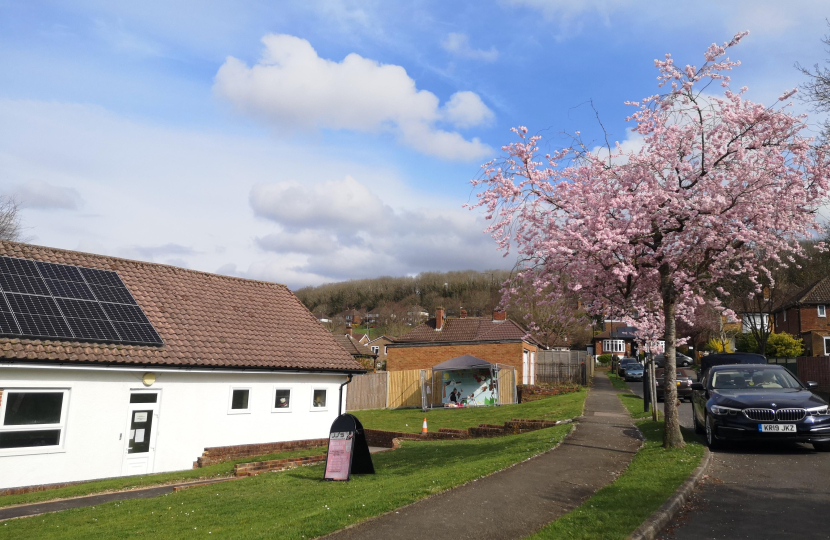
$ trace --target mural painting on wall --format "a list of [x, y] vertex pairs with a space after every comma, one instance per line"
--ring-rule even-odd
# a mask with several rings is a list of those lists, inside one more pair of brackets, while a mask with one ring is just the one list
[[492, 379], [489, 368], [484, 370], [463, 370], [442, 372], [442, 403], [446, 406], [478, 406], [495, 405], [497, 401], [497, 388]]

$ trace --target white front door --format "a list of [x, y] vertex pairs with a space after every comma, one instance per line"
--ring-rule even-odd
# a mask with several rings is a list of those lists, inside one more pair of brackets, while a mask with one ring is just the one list
[[529, 355], [527, 350], [523, 350], [523, 364], [522, 362], [523, 370], [522, 368], [523, 384], [525, 385], [529, 384]]
[[158, 426], [159, 392], [132, 392], [130, 396], [129, 414], [127, 420], [125, 453], [122, 468], [122, 475], [134, 475], [147, 474], [153, 472], [153, 466], [155, 446], [155, 437]]

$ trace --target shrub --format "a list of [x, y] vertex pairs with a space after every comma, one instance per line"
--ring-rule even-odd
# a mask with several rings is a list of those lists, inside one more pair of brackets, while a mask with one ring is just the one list
[[736, 337], [736, 350], [740, 352], [753, 353], [759, 353], [759, 347], [757, 341], [755, 337], [752, 333], [744, 333], [746, 334], [741, 334]]
[[604, 366], [610, 364], [612, 360], [613, 356], [614, 355], [608, 354], [603, 354], [598, 356], [598, 360], [600, 364]]
[[718, 339], [712, 338], [704, 346], [706, 350], [712, 351], [718, 353], [729, 353], [734, 352], [729, 341], [725, 342]]
[[767, 342], [766, 351], [768, 357], [789, 358], [794, 358], [799, 356], [804, 352], [804, 347], [801, 339], [787, 333], [782, 332], [770, 334]]

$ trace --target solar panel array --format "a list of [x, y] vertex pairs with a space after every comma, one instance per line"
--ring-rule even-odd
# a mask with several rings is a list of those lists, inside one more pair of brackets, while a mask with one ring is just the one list
[[0, 256], [0, 335], [27, 338], [72, 340], [147, 345], [164, 345], [162, 340], [116, 272]]

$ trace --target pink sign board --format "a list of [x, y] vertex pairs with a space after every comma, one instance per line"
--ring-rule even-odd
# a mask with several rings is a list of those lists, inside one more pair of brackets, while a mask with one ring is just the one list
[[334, 480], [349, 480], [352, 454], [354, 432], [331, 432], [330, 436], [325, 475], [325, 479]]

